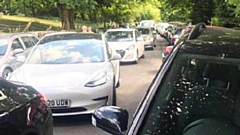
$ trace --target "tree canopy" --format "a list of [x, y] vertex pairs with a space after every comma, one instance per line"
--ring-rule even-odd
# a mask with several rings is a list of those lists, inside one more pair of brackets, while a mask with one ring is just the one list
[[5, 14], [25, 16], [29, 17], [46, 18], [59, 18], [62, 22], [62, 27], [67, 30], [71, 29], [75, 29], [75, 21], [90, 21], [96, 23], [104, 23], [104, 24], [112, 22], [119, 23], [132, 23], [137, 22], [141, 20], [151, 19], [157, 21], [172, 21], [191, 22], [195, 23], [200, 22], [204, 22], [208, 24], [212, 24], [230, 27], [239, 26], [240, 0], [171, 0], [0, 0], [0, 12], [2, 12]]

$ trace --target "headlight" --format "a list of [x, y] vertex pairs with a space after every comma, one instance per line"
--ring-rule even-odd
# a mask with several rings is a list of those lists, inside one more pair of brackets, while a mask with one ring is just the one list
[[132, 45], [127, 48], [125, 49], [128, 50], [132, 50], [136, 47], [133, 45]]
[[107, 76], [105, 72], [103, 73], [101, 73], [96, 76], [92, 81], [89, 81], [86, 85], [85, 83], [85, 87], [94, 87], [105, 84], [107, 81]]

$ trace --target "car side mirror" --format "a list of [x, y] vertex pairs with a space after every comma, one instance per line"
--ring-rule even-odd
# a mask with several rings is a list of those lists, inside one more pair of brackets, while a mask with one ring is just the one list
[[104, 107], [97, 108], [94, 112], [92, 116], [92, 124], [96, 127], [100, 128], [105, 131], [115, 135], [124, 135], [124, 133], [127, 129], [128, 123], [128, 118], [129, 116], [127, 110], [123, 109], [119, 107], [113, 106], [102, 106]]
[[14, 49], [13, 52], [14, 57], [16, 55], [24, 52], [24, 50], [20, 48], [16, 49]]
[[122, 58], [120, 54], [116, 53], [112, 55], [110, 59], [111, 60], [120, 60]]

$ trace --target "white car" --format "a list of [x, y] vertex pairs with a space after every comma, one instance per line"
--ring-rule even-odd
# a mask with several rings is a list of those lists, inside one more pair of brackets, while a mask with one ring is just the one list
[[138, 63], [139, 59], [140, 58], [144, 58], [145, 56], [145, 52], [144, 43], [143, 39], [141, 35], [137, 29], [130, 29], [125, 28], [121, 29], [110, 29], [105, 32], [105, 39], [108, 43], [110, 47], [118, 53], [121, 54], [122, 60], [121, 58], [120, 62], [132, 62], [136, 64]]
[[12, 73], [8, 78], [8, 80], [13, 81], [23, 82], [32, 86], [44, 95], [45, 95], [52, 110], [53, 116], [64, 116], [84, 114], [91, 114], [98, 107], [104, 105], [116, 105], [116, 89], [119, 85], [120, 72], [119, 71], [119, 60], [121, 56], [110, 49], [107, 45], [105, 41], [97, 39], [92, 39], [94, 36], [101, 37], [96, 34], [62, 33], [55, 33], [44, 37], [33, 49], [23, 65]]

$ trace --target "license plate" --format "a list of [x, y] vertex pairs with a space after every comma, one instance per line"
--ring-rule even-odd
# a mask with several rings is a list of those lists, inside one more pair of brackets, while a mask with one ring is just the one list
[[48, 105], [51, 107], [69, 107], [70, 105], [70, 100], [68, 99], [59, 99], [55, 100], [48, 100]]

